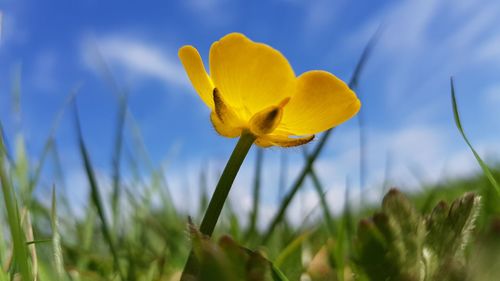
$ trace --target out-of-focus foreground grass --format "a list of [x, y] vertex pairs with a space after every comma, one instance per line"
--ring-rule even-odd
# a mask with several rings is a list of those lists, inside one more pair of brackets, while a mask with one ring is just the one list
[[[490, 170], [481, 162], [486, 173], [454, 180], [435, 186], [425, 186], [422, 192], [405, 196], [396, 190], [390, 190], [380, 206], [364, 206], [356, 208], [347, 203], [341, 215], [333, 217], [322, 186], [310, 162], [305, 160], [306, 176], [311, 177], [320, 199], [321, 218], [296, 226], [292, 225], [286, 217], [277, 215], [273, 224], [267, 229], [257, 229], [260, 182], [261, 157], [257, 157], [254, 190], [254, 212], [250, 213], [249, 225], [243, 225], [231, 206], [227, 205], [213, 240], [203, 237], [189, 221], [186, 214], [174, 208], [161, 167], [154, 167], [148, 162], [145, 169], [137, 167], [136, 176], [124, 183], [121, 173], [122, 146], [124, 142], [123, 128], [127, 125], [135, 126], [132, 118], [128, 118], [126, 98], [119, 98], [120, 108], [117, 115], [115, 145], [110, 196], [104, 196], [76, 117], [75, 124], [79, 142], [79, 152], [90, 189], [87, 206], [82, 215], [74, 214], [70, 198], [56, 186], [52, 187], [52, 200], [48, 205], [34, 195], [36, 188], [46, 188], [39, 182], [48, 158], [59, 159], [53, 132], [49, 133], [42, 155], [35, 159], [26, 153], [26, 146], [22, 134], [13, 137], [2, 134], [0, 138], [0, 174], [3, 204], [0, 213], [0, 280], [61, 280], [178, 280], [192, 244], [201, 265], [199, 280], [473, 280], [487, 281], [500, 279], [500, 198], [491, 181], [500, 176], [500, 168]], [[206, 207], [208, 194], [199, 198], [202, 211]], [[200, 177], [200, 187], [208, 184], [203, 173]], [[64, 175], [64, 169], [55, 162], [55, 169]], [[297, 189], [303, 186], [303, 180], [298, 180]], [[282, 202], [284, 213], [289, 204]], [[193, 217], [192, 222], [198, 222], [200, 217]], [[458, 127], [462, 130], [456, 110]], [[133, 186], [141, 186], [140, 193]]]

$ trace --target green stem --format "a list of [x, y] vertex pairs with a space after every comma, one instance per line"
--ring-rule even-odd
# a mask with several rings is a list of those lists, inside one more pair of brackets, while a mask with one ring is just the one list
[[[228, 161], [225, 167], [213, 194], [201, 223], [200, 228], [200, 232], [207, 236], [211, 236], [220, 215], [223, 207], [235, 178], [247, 154], [256, 138], [254, 135], [248, 132], [244, 132], [241, 136]], [[188, 276], [196, 276], [198, 264], [191, 250], [191, 252], [182, 274], [181, 281], [186, 280], [191, 280]]]
[[240, 138], [227, 163], [216, 187], [206, 211], [200, 226], [200, 232], [208, 236], [211, 236], [221, 212], [235, 178], [248, 152], [255, 140], [255, 136], [249, 133], [243, 133]]

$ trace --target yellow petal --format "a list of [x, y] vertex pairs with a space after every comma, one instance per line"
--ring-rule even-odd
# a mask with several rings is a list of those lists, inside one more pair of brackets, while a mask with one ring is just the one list
[[302, 145], [306, 144], [314, 139], [315, 135], [311, 135], [306, 137], [294, 138], [290, 138], [286, 136], [278, 135], [265, 135], [258, 138], [257, 138], [255, 143], [259, 146], [264, 147], [276, 146], [285, 147], [293, 147]]
[[240, 136], [242, 132], [242, 128], [238, 128], [232, 127], [222, 122], [214, 111], [211, 112], [210, 118], [215, 130], [221, 135], [223, 136], [232, 138]]
[[346, 121], [355, 115], [359, 111], [361, 104], [353, 91], [342, 81], [330, 73], [323, 71], [310, 71], [303, 74], [298, 78], [297, 90], [284, 110], [282, 121], [276, 131], [284, 131], [294, 135], [304, 135], [315, 134], [326, 130], [336, 126]]
[[210, 75], [215, 86], [220, 89], [227, 103], [237, 111], [239, 115], [247, 121], [256, 113], [271, 105], [278, 103], [286, 97], [291, 96], [295, 87], [296, 79], [293, 70], [284, 56], [278, 51], [265, 44], [257, 43], [250, 40], [243, 35], [238, 33], [232, 33], [224, 37], [219, 41], [215, 42], [210, 49]]
[[214, 88], [213, 84], [205, 69], [202, 59], [197, 50], [192, 46], [184, 46], [179, 49], [178, 55], [182, 63], [189, 78], [195, 89], [201, 98], [210, 109], [214, 108], [213, 100], [212, 96], [212, 92]]

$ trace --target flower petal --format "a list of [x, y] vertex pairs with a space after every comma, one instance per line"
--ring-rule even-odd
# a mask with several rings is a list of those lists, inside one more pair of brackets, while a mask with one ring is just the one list
[[227, 137], [232, 138], [240, 136], [242, 132], [242, 128], [239, 128], [233, 127], [222, 122], [218, 116], [216, 112], [212, 111], [210, 117], [210, 118], [215, 130], [221, 135]]
[[284, 56], [278, 51], [265, 44], [257, 43], [250, 40], [243, 35], [238, 33], [232, 33], [224, 37], [219, 41], [215, 42], [210, 49], [210, 75], [215, 86], [220, 89], [227, 103], [237, 111], [239, 115], [247, 121], [256, 113], [271, 105], [278, 103], [286, 97], [291, 96], [295, 87], [296, 79], [293, 70]]
[[303, 145], [308, 143], [313, 140], [315, 136], [313, 135], [297, 138], [290, 138], [285, 136], [279, 135], [265, 135], [258, 138], [257, 138], [255, 143], [259, 146], [264, 147], [276, 146], [287, 147], [293, 147]]
[[214, 106], [213, 101], [212, 92], [214, 88], [213, 84], [205, 69], [202, 59], [197, 50], [192, 46], [184, 46], [179, 49], [178, 55], [182, 63], [189, 78], [195, 89], [201, 98], [209, 108], [213, 110]]
[[340, 124], [346, 121], [352, 117], [359, 111], [361, 104], [353, 91], [342, 81], [330, 73], [323, 71], [310, 71], [301, 75], [298, 79], [297, 88], [295, 93], [288, 104], [285, 108], [281, 124], [275, 131], [283, 131], [295, 135], [304, 135], [315, 134], [327, 130]]

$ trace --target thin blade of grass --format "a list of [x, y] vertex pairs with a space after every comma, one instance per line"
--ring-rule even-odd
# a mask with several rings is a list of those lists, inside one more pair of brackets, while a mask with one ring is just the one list
[[354, 216], [353, 207], [352, 209], [350, 198], [350, 183], [349, 178], [346, 178], [345, 192], [344, 207], [342, 214], [342, 219], [345, 226], [346, 238], [347, 242], [348, 240], [347, 246], [349, 247], [351, 244], [354, 238], [353, 238], [355, 234], [356, 218]]
[[[96, 60], [104, 78], [111, 89], [111, 91], [123, 106], [123, 119], [127, 118], [128, 122], [126, 122], [131, 133], [133, 143], [136, 150], [149, 171], [154, 174], [155, 168], [144, 142], [138, 123], [126, 104], [122, 101], [126, 101], [127, 91], [121, 88], [118, 82], [112, 72], [111, 69], [100, 51], [97, 45], [94, 45], [94, 53]], [[164, 174], [162, 172], [159, 178], [162, 188], [166, 189], [166, 192], [170, 201], [170, 205], [173, 205], [171, 193]], [[124, 127], [124, 124], [120, 125]], [[125, 120], [122, 121], [125, 123]]]
[[258, 148], [256, 152], [256, 161], [254, 181], [253, 188], [253, 198], [252, 211], [250, 215], [250, 225], [248, 231], [246, 235], [246, 241], [255, 233], [256, 229], [257, 220], [259, 213], [259, 209], [261, 182], [262, 170], [263, 154], [264, 152], [262, 148]]
[[474, 155], [484, 174], [488, 179], [500, 197], [500, 187], [487, 165], [481, 158], [472, 145], [466, 135], [463, 128], [459, 114], [458, 107], [456, 99], [454, 84], [453, 78], [450, 78], [451, 92], [452, 105], [454, 116], [455, 123], [458, 129], [464, 140]]
[[114, 229], [117, 228], [121, 190], [120, 188], [121, 182], [121, 162], [122, 150], [124, 138], [124, 128], [127, 110], [127, 94], [123, 94], [125, 95], [120, 96], [119, 105], [119, 109], [117, 115], [117, 124], [116, 122], [114, 149], [112, 159], [112, 201], [113, 223]]
[[304, 246], [304, 244], [313, 232], [314, 231], [310, 230], [297, 236], [289, 243], [283, 248], [274, 262], [274, 265], [279, 268], [289, 278], [293, 280], [299, 280], [304, 270], [303, 267], [302, 257]]
[[[367, 136], [365, 130], [365, 122], [364, 111], [362, 107], [358, 112], [357, 116], [359, 131], [359, 183], [361, 204], [364, 204], [364, 193], [366, 177], [367, 165]], [[368, 43], [366, 48], [362, 54], [360, 61], [356, 67], [353, 77], [349, 85], [353, 88], [357, 88], [359, 81], [359, 74], [367, 60], [379, 37], [381, 31], [381, 27], [379, 27]], [[357, 92], [358, 97], [362, 102], [364, 99], [361, 92]]]
[[[322, 209], [323, 213], [323, 217], [325, 221], [329, 235], [329, 236], [333, 236], [335, 232], [335, 224], [330, 212], [326, 198], [326, 193], [323, 189], [323, 185], [322, 185], [320, 180], [313, 168], [312, 168], [309, 174], [313, 182], [313, 186], [315, 190], [320, 201], [320, 205]], [[304, 156], [307, 160], [308, 155], [306, 150], [305, 148], [303, 150]]]
[[64, 275], [64, 263], [63, 259], [61, 241], [61, 237], [59, 231], [59, 222], [57, 216], [57, 204], [56, 197], [55, 186], [53, 186], [52, 191], [51, 217], [52, 237], [52, 242], [54, 262], [57, 274], [59, 280], [62, 280]]
[[69, 200], [71, 197], [69, 193], [68, 194], [69, 190], [66, 185], [65, 175], [63, 171], [61, 160], [58, 147], [56, 142], [54, 142], [51, 151], [51, 158], [53, 159], [53, 163], [52, 167], [54, 170], [54, 182], [57, 182], [58, 184], [61, 196], [59, 198], [59, 204], [64, 210], [62, 213], [66, 214], [66, 217], [71, 218], [76, 217], [73, 207]]
[[22, 206], [30, 207], [33, 201], [33, 197], [29, 189], [29, 184], [30, 162], [26, 150], [26, 144], [24, 138], [22, 134], [18, 134], [15, 139], [14, 149], [15, 153], [15, 161], [12, 166], [12, 179], [16, 182], [12, 185], [17, 186], [18, 198]]
[[93, 204], [96, 208], [98, 215], [101, 221], [101, 230], [110, 250], [113, 257], [113, 261], [115, 269], [121, 277], [121, 280], [125, 280], [124, 275], [120, 267], [118, 255], [109, 226], [105, 214], [104, 207], [102, 202], [98, 185], [92, 165], [84, 142], [77, 109], [75, 104], [74, 112], [75, 114], [75, 126], [77, 131], [77, 135], [79, 148], [87, 178], [91, 189], [91, 200]]
[[3, 124], [0, 119], [0, 142], [2, 142], [0, 145], [0, 149], [4, 150], [3, 151], [5, 160], [7, 160], [8, 163], [13, 163], [12, 158], [10, 153], [9, 144], [8, 139], [7, 141], [6, 135]]
[[279, 179], [278, 202], [282, 200], [285, 190], [287, 183], [286, 181], [288, 172], [288, 161], [287, 154], [283, 149], [280, 154], [280, 170]]
[[286, 195], [282, 201], [279, 209], [277, 213], [272, 220], [270, 225], [266, 231], [264, 235], [262, 240], [262, 244], [266, 244], [269, 240], [273, 232], [276, 227], [284, 218], [287, 209], [289, 205], [294, 198], [298, 191], [302, 185], [306, 177], [311, 169], [313, 163], [316, 159], [327, 141], [331, 131], [327, 131], [320, 140], [314, 151], [309, 156], [304, 167], [299, 176], [294, 183], [288, 194]]
[[[81, 246], [81, 250], [84, 252], [90, 252], [92, 244], [95, 238], [94, 230], [96, 222], [97, 216], [95, 210], [92, 208], [87, 208], [84, 220], [80, 230], [81, 234], [81, 238], [79, 242]], [[84, 255], [78, 260], [77, 267], [80, 268], [86, 268], [90, 261], [89, 256]], [[88, 204], [89, 207], [91, 204], [91, 197], [89, 193]]]
[[281, 267], [284, 263], [288, 257], [289, 257], [295, 252], [299, 250], [303, 242], [310, 236], [312, 232], [310, 231], [302, 234], [298, 236], [290, 243], [284, 248], [274, 262], [274, 263], [277, 267]]
[[200, 192], [201, 192], [199, 205], [200, 207], [198, 216], [201, 218], [203, 215], [204, 210], [208, 207], [209, 197], [207, 189], [208, 189], [208, 184], [207, 179], [206, 172], [203, 168], [201, 169], [200, 170], [199, 182]]
[[345, 240], [346, 228], [346, 223], [342, 218], [338, 224], [336, 233], [337, 237], [337, 242], [333, 251], [333, 259], [335, 263], [335, 267], [337, 275], [337, 279], [340, 281], [344, 281], [344, 271], [346, 262], [345, 261], [346, 244]]
[[47, 157], [54, 146], [55, 140], [55, 135], [66, 110], [68, 106], [72, 103], [76, 96], [79, 92], [80, 84], [72, 90], [57, 113], [57, 114], [51, 126], [50, 132], [45, 141], [41, 156], [39, 161], [34, 170], [34, 175], [30, 178], [29, 187], [30, 194], [32, 193], [35, 187], [38, 182], [45, 163]]
[[338, 281], [343, 281], [345, 276], [344, 275], [344, 271], [346, 264], [346, 259], [347, 253], [351, 252], [350, 246], [352, 242], [354, 230], [354, 216], [353, 218], [349, 197], [349, 183], [347, 179], [346, 182], [344, 197], [344, 207], [341, 218], [337, 222], [337, 243], [335, 244], [335, 248], [333, 252], [333, 259], [335, 263]]
[[289, 281], [289, 280], [281, 271], [278, 267], [271, 263], [271, 268], [272, 276], [274, 281]]
[[25, 243], [25, 235], [21, 227], [21, 222], [18, 210], [16, 197], [5, 167], [5, 149], [3, 145], [3, 135], [0, 135], [0, 181], [2, 188], [3, 196], [7, 213], [9, 227], [13, 244], [14, 259], [15, 263], [19, 268], [20, 273], [24, 279], [28, 280], [32, 278], [28, 255], [27, 247]]
[[[22, 226], [26, 235], [26, 240], [35, 240], [34, 237], [33, 227], [29, 210], [25, 207], [23, 207], [22, 211], [21, 220]], [[37, 250], [34, 243], [30, 245], [27, 245], [28, 250], [30, 259], [31, 261], [31, 267], [32, 275], [36, 281], [39, 274], [39, 267]]]
[[[5, 237], [5, 235], [6, 229], [3, 229], [7, 227], [3, 224], [0, 224], [0, 265], [4, 265], [8, 255], [8, 241]], [[0, 273], [1, 275], [2, 271], [0, 268]]]

